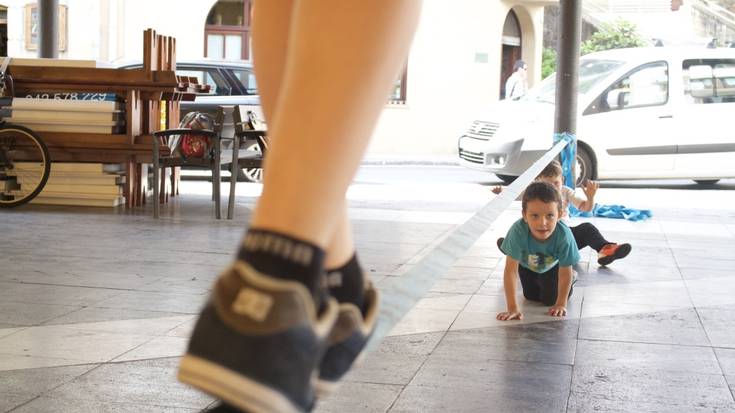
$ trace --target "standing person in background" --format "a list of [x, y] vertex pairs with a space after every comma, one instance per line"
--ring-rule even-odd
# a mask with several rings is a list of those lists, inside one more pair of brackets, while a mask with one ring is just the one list
[[[348, 219], [345, 195], [394, 82], [405, 62], [421, 8], [421, 0], [376, 0], [368, 2], [353, 0], [257, 0], [253, 9], [253, 37], [254, 65], [272, 144], [265, 161], [263, 190], [234, 263], [220, 275], [193, 331], [186, 354], [180, 364], [179, 379], [224, 401], [211, 412], [303, 412], [313, 409], [317, 390], [329, 390], [348, 370], [374, 330], [378, 303], [376, 290], [370, 286], [357, 260]], [[322, 148], [330, 148], [330, 156], [325, 158]]]
[[527, 88], [527, 66], [525, 62], [519, 59], [514, 64], [512, 75], [507, 80], [505, 86], [505, 99], [513, 100], [517, 100], [526, 94]]

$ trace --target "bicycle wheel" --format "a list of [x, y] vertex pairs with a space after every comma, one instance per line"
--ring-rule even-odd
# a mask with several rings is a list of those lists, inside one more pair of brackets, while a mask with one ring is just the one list
[[50, 159], [48, 149], [42, 140], [31, 130], [23, 126], [6, 124], [0, 127], [0, 208], [9, 208], [18, 206], [30, 201], [40, 193], [47, 181], [50, 173]]

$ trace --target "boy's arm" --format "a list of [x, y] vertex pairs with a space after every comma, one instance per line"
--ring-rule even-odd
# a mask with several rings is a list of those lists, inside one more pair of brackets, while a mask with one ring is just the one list
[[577, 207], [580, 211], [587, 212], [592, 210], [595, 204], [594, 198], [597, 190], [599, 187], [599, 183], [591, 180], [587, 180], [582, 188], [586, 196], [586, 200], [582, 201]]
[[522, 320], [523, 316], [516, 301], [516, 284], [518, 277], [518, 261], [509, 256], [506, 256], [506, 262], [504, 272], [504, 288], [507, 306], [507, 311], [498, 314], [497, 319], [503, 321], [517, 319]]
[[572, 282], [572, 266], [565, 266], [563, 267], [559, 267], [558, 276], [558, 294], [556, 302], [548, 311], [548, 314], [552, 316], [565, 316], [567, 312], [566, 306]]

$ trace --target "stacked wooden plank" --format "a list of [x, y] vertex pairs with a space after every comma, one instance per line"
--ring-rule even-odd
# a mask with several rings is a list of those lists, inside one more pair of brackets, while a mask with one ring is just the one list
[[125, 203], [122, 185], [125, 181], [123, 164], [77, 163], [54, 163], [52, 167], [48, 182], [40, 194], [31, 202], [37, 204], [114, 207]]
[[[142, 164], [151, 162], [153, 139], [152, 133], [165, 127], [175, 127], [178, 123], [179, 109], [178, 100], [194, 100], [194, 94], [189, 91], [189, 84], [183, 91], [175, 74], [175, 40], [170, 37], [157, 35], [152, 29], [144, 31], [144, 67], [140, 69], [121, 69], [99, 68], [83, 62], [57, 64], [58, 60], [51, 63], [35, 61], [11, 61], [8, 72], [14, 79], [14, 101], [8, 109], [13, 120], [29, 126], [39, 134], [46, 143], [55, 166], [57, 162], [90, 163], [121, 163], [125, 165], [124, 193], [126, 206], [142, 205], [148, 179]], [[85, 115], [84, 124], [75, 124], [73, 129], [68, 129], [72, 116], [81, 116], [67, 113], [59, 116], [50, 115], [54, 110], [34, 108], [35, 111], [45, 110], [48, 116], [42, 122], [16, 104], [22, 99], [34, 98], [49, 93], [73, 93], [103, 94], [116, 97], [112, 102], [113, 108], [102, 111], [76, 111], [81, 112], [103, 112], [89, 117]], [[63, 112], [73, 112], [68, 106]]]
[[0, 116], [7, 121], [27, 127], [37, 132], [57, 132], [115, 134], [125, 133], [124, 103], [113, 94], [88, 92], [37, 92], [28, 94], [24, 97], [12, 97], [0, 98]]
[[[124, 168], [123, 164], [77, 163], [53, 163], [48, 181], [39, 195], [30, 202], [34, 204], [112, 207], [124, 204], [123, 185], [125, 183]], [[24, 172], [34, 171], [37, 173], [18, 173], [18, 180], [21, 188], [25, 185], [24, 179], [32, 179], [32, 177], [40, 176], [40, 165], [31, 163], [18, 163], [15, 167]]]

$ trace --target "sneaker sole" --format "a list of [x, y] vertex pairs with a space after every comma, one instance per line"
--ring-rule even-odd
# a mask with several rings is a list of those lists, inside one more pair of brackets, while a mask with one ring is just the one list
[[[317, 379], [315, 385], [315, 391], [317, 398], [323, 398], [328, 396], [335, 392], [341, 385], [341, 381], [336, 382], [322, 379]], [[351, 368], [357, 367], [362, 364], [366, 354], [366, 352], [362, 351], [355, 360], [352, 365]]]
[[604, 266], [608, 265], [614, 261], [625, 257], [629, 254], [632, 248], [629, 244], [624, 244], [617, 249], [613, 255], [605, 257], [598, 259], [598, 264]]
[[280, 392], [207, 360], [187, 353], [181, 360], [177, 378], [182, 382], [195, 387], [221, 399], [231, 405], [250, 413], [300, 413], [304, 412]]

